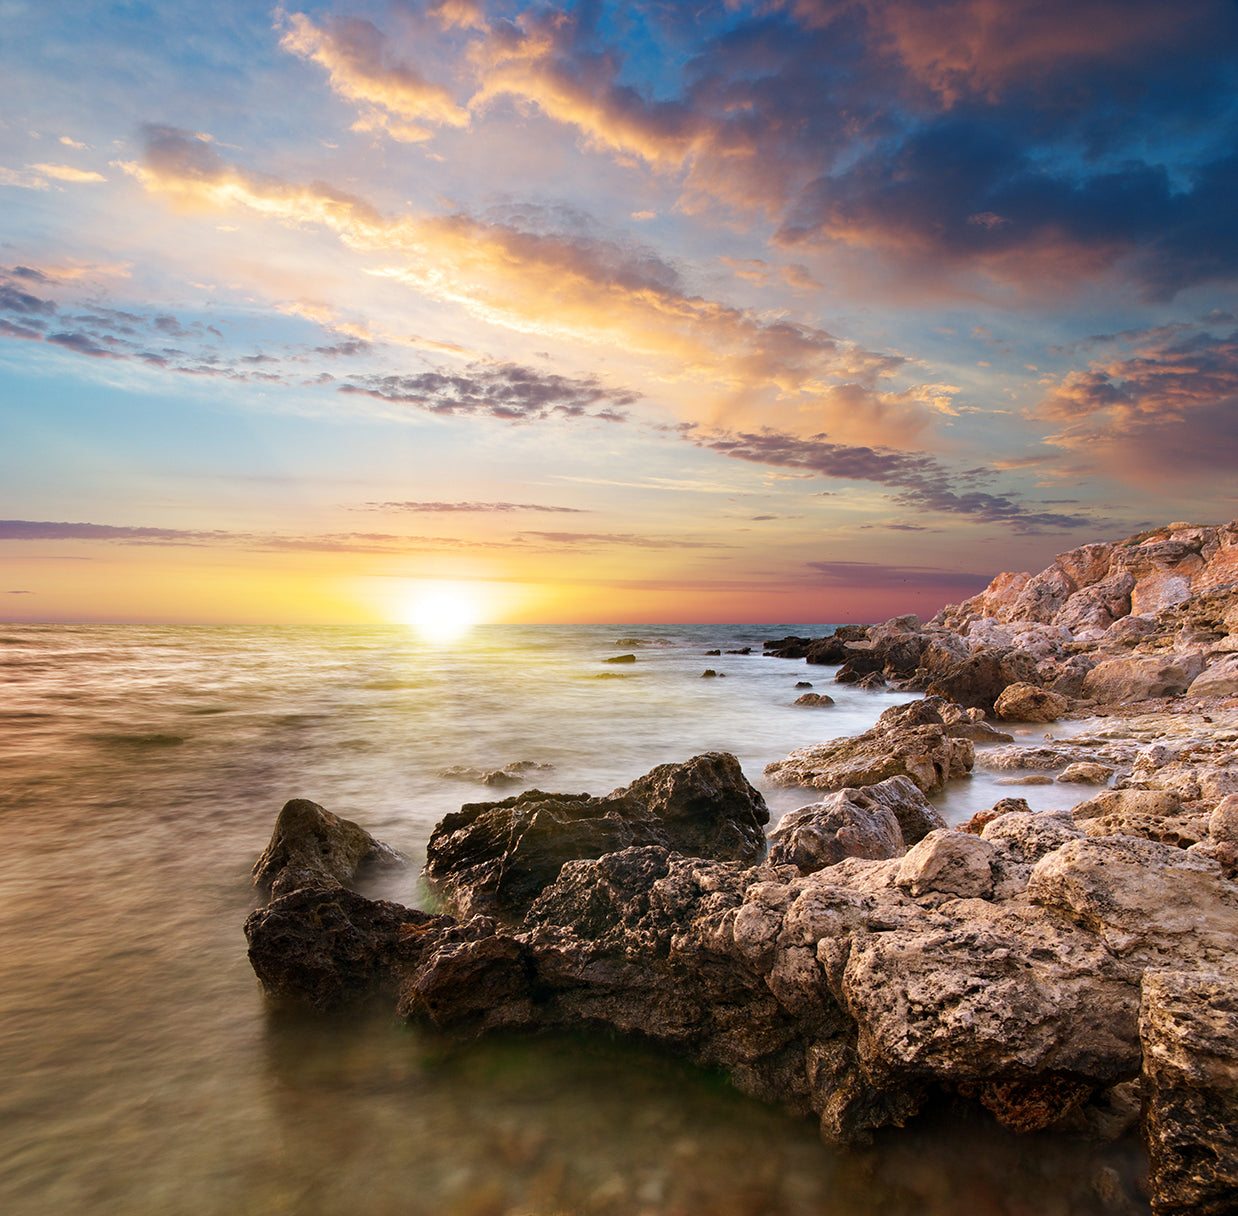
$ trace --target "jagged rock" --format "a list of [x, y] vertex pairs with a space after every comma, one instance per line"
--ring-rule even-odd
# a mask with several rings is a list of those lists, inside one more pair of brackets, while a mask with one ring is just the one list
[[867, 787], [840, 790], [820, 802], [786, 815], [770, 835], [770, 865], [794, 865], [804, 874], [841, 862], [846, 857], [883, 859], [903, 856], [907, 846], [915, 844], [932, 831], [947, 826], [941, 816], [913, 782], [905, 777], [894, 777]]
[[252, 870], [255, 885], [277, 899], [302, 887], [331, 888], [350, 885], [368, 868], [398, 867], [407, 863], [400, 854], [379, 842], [354, 822], [340, 818], [310, 800], [294, 799], [287, 802], [278, 815], [271, 840]]
[[628, 653], [603, 659], [602, 661], [609, 664], [628, 664], [637, 662], [636, 654]]
[[1199, 653], [1173, 656], [1135, 656], [1105, 660], [1092, 669], [1084, 679], [1083, 688], [1085, 697], [1107, 702], [1139, 700], [1183, 694], [1203, 669], [1203, 659]]
[[897, 776], [908, 776], [925, 794], [940, 790], [948, 778], [969, 772], [976, 758], [971, 740], [949, 738], [936, 700], [932, 698], [885, 710], [874, 727], [858, 736], [840, 738], [792, 751], [784, 760], [771, 763], [764, 769], [766, 777], [778, 786], [802, 786], [831, 790], [870, 785]]
[[597, 857], [635, 845], [656, 844], [693, 856], [754, 862], [765, 853], [764, 827], [769, 816], [763, 797], [747, 783], [735, 758], [727, 753], [705, 753], [679, 765], [661, 765], [626, 787], [601, 798], [531, 790], [503, 801], [468, 804], [443, 819], [430, 838], [424, 874], [452, 908], [468, 914], [482, 913], [512, 917], [520, 915], [569, 860]]
[[1208, 821], [1208, 834], [1214, 840], [1224, 842], [1238, 842], [1238, 794], [1229, 794], [1212, 811]]
[[1026, 683], [1016, 683], [1005, 688], [997, 699], [994, 707], [997, 717], [1006, 720], [1032, 722], [1053, 722], [1069, 709], [1069, 703], [1064, 696]]
[[1238, 972], [1210, 970], [1186, 971], [1176, 970], [1150, 971], [1144, 975], [1139, 1034], [1143, 1053], [1144, 1130], [1156, 1216], [1228, 1216], [1234, 1212], [1238, 1191]]
[[1135, 579], [1128, 571], [1120, 571], [1091, 584], [1083, 586], [1066, 600], [1053, 620], [1055, 624], [1068, 628], [1078, 637], [1096, 638], [1104, 635], [1115, 622], [1127, 616], [1131, 610], [1131, 593], [1135, 585]]
[[1191, 682], [1187, 690], [1188, 695], [1193, 697], [1214, 696], [1229, 696], [1238, 694], [1238, 654], [1232, 654], [1210, 665]]
[[1120, 648], [1133, 648], [1151, 637], [1160, 633], [1160, 628], [1153, 616], [1129, 615], [1118, 620], [1104, 633], [1103, 644], [1105, 650], [1114, 650]]
[[825, 707], [831, 706], [835, 704], [834, 699], [827, 695], [814, 693], [804, 693], [794, 701], [794, 705]]
[[1056, 556], [1055, 563], [1077, 587], [1084, 588], [1102, 581], [1109, 571], [1112, 554], [1116, 546], [1111, 542], [1085, 544], [1067, 552]]
[[1010, 607], [1008, 619], [1051, 624], [1067, 600], [1076, 590], [1076, 584], [1059, 565], [1054, 564], [1027, 581]]
[[995, 847], [1000, 847], [1008, 858], [1018, 864], [1033, 865], [1071, 840], [1080, 838], [1083, 834], [1066, 813], [1031, 812], [1023, 800], [1003, 800], [1022, 802], [1022, 808], [996, 817], [983, 827], [980, 836]]
[[887, 687], [887, 681], [881, 673], [877, 672], [872, 672], [856, 681], [856, 687], [866, 690], [879, 690]]

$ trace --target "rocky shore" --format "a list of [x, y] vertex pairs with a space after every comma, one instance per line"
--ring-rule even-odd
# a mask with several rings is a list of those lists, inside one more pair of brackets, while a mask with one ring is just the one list
[[[446, 909], [435, 914], [365, 897], [353, 889], [366, 868], [399, 861], [359, 828], [302, 799], [286, 805], [254, 876], [272, 898], [246, 921], [250, 960], [270, 997], [325, 1010], [371, 999], [453, 1035], [594, 1025], [666, 1043], [700, 1064], [725, 1069], [740, 1090], [818, 1120], [825, 1139], [851, 1145], [907, 1120], [943, 1093], [979, 1105], [1016, 1132], [1052, 1128], [1107, 1140], [1138, 1130], [1148, 1150], [1150, 1203], [1158, 1216], [1220, 1216], [1238, 1205], [1238, 522], [1223, 526], [1172, 525], [1119, 542], [1081, 546], [1036, 575], [1000, 573], [984, 592], [923, 624], [913, 617], [768, 643], [768, 653], [836, 669], [837, 681], [893, 685], [925, 695], [886, 712], [869, 732], [801, 749], [767, 768], [767, 779], [819, 798], [776, 824], [733, 757], [715, 752], [661, 767], [603, 798], [531, 790], [449, 814], [432, 835], [425, 874]], [[1015, 794], [954, 828], [944, 822], [928, 797], [978, 767], [1060, 787], [1062, 810], [1034, 813]], [[1017, 747], [1003, 723], [1046, 723], [1043, 742]], [[1113, 1179], [1112, 1210], [1138, 1210]]]

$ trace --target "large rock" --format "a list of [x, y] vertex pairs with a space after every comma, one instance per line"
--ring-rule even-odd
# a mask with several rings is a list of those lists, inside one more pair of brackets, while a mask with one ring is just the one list
[[902, 856], [908, 844], [914, 844], [932, 831], [947, 826], [941, 816], [910, 779], [899, 776], [862, 788], [840, 790], [819, 802], [786, 815], [770, 835], [770, 865], [792, 864], [806, 874], [838, 863], [847, 857], [885, 859]]
[[1203, 657], [1197, 653], [1171, 656], [1151, 655], [1109, 659], [1101, 662], [1084, 677], [1083, 688], [1085, 697], [1105, 702], [1132, 701], [1183, 694], [1203, 669]]
[[982, 647], [963, 660], [947, 661], [936, 667], [922, 666], [911, 685], [932, 696], [941, 697], [967, 708], [975, 708], [991, 713], [999, 696], [1005, 688], [1014, 683], [1038, 683], [1037, 664], [1033, 656], [1020, 650]]
[[1056, 624], [1069, 628], [1077, 637], [1092, 639], [1102, 636], [1118, 620], [1131, 612], [1131, 593], [1135, 585], [1135, 578], [1128, 571], [1119, 571], [1097, 582], [1082, 587], [1066, 600], [1054, 619]]
[[1238, 1206], [1238, 972], [1213, 970], [1185, 971], [1175, 970], [1150, 971], [1144, 975], [1140, 1025], [1143, 1060], [1144, 1136], [1148, 1152], [1156, 1216], [1230, 1216]]
[[801, 786], [830, 790], [872, 785], [899, 776], [909, 777], [926, 795], [940, 790], [951, 776], [962, 776], [974, 766], [974, 745], [970, 740], [950, 737], [939, 708], [941, 702], [932, 698], [886, 709], [874, 727], [858, 736], [844, 737], [792, 751], [785, 759], [765, 766], [765, 776], [777, 786]]
[[728, 753], [705, 753], [681, 764], [661, 765], [628, 786], [603, 797], [529, 791], [501, 801], [466, 804], [459, 812], [447, 815], [431, 834], [424, 875], [452, 909], [464, 915], [483, 913], [511, 918], [520, 916], [556, 875], [567, 860], [594, 858], [633, 846], [658, 845], [686, 855], [752, 863], [765, 854], [764, 826], [770, 817], [762, 795], [747, 782], [736, 759]]
[[253, 868], [254, 884], [273, 897], [279, 897], [304, 887], [327, 889], [352, 885], [366, 869], [405, 865], [405, 858], [378, 841], [354, 822], [340, 818], [310, 800], [294, 799], [287, 802], [278, 815], [270, 842]]
[[1238, 654], [1233, 654], [1225, 657], [1207, 667], [1192, 681], [1187, 690], [1188, 694], [1193, 697], [1208, 696], [1227, 696], [1238, 695]]
[[1041, 722], [1054, 722], [1070, 708], [1067, 698], [1057, 693], [1024, 683], [1018, 683], [1009, 686], [1001, 692], [994, 705], [997, 718], [1010, 721]]
[[1057, 563], [1028, 580], [1009, 609], [1008, 619], [1051, 624], [1068, 599], [1078, 586]]

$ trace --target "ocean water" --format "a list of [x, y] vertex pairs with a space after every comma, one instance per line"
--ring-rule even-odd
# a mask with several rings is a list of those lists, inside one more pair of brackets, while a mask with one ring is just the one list
[[[711, 749], [734, 752], [777, 816], [817, 795], [765, 787], [761, 767], [794, 747], [862, 730], [905, 695], [834, 686], [831, 670], [761, 655], [763, 638], [827, 632], [822, 626], [483, 626], [453, 645], [435, 645], [404, 629], [0, 625], [0, 1211], [11, 1214], [333, 1216], [351, 1212], [446, 1216], [767, 1216], [964, 1213], [1080, 1216], [1104, 1212], [1116, 1178], [1129, 1190], [1141, 1165], [1132, 1145], [1092, 1150], [1046, 1137], [1016, 1138], [956, 1111], [938, 1111], [858, 1152], [822, 1147], [813, 1126], [741, 1098], [724, 1083], [647, 1048], [606, 1038], [496, 1039], [462, 1049], [382, 1018], [335, 1021], [274, 1015], [247, 965], [241, 923], [257, 901], [248, 874], [286, 798], [310, 797], [420, 862], [433, 824], [462, 803], [509, 794], [442, 773], [455, 765], [491, 770], [521, 759], [551, 766], [528, 775], [541, 788], [602, 794], [661, 764]], [[1011, 792], [982, 776], [957, 784], [941, 804], [955, 821]], [[415, 864], [377, 893], [412, 904], [422, 901]], [[828, 710], [792, 706], [800, 679], [837, 698]], [[1014, 790], [1045, 806], [1057, 792]], [[706, 656], [706, 650], [748, 647], [752, 655]], [[630, 665], [603, 662], [622, 652], [638, 656]]]

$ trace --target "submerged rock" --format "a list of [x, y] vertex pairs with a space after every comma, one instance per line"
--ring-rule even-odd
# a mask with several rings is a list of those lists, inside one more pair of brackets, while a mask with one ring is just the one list
[[434, 831], [428, 845], [425, 876], [455, 911], [518, 917], [556, 876], [565, 861], [593, 858], [633, 846], [658, 845], [689, 855], [753, 863], [765, 854], [764, 826], [770, 817], [762, 795], [746, 781], [735, 758], [727, 753], [705, 753], [679, 765], [662, 765], [626, 787], [600, 798], [584, 794], [560, 794], [531, 790], [503, 801], [466, 804], [459, 812], [447, 815]]

